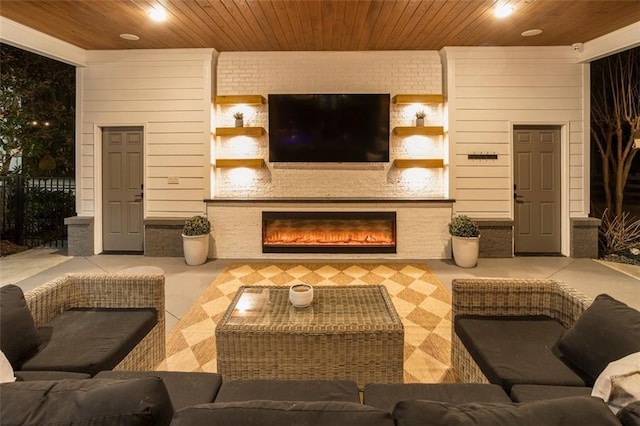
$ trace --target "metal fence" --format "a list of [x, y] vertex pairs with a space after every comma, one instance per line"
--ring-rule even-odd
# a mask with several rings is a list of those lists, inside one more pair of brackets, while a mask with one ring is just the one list
[[18, 176], [0, 176], [0, 208], [1, 238], [17, 244], [32, 247], [43, 245], [56, 246], [63, 246], [67, 238], [66, 228], [64, 224], [64, 218], [75, 215], [75, 180], [71, 178], [26, 178]]

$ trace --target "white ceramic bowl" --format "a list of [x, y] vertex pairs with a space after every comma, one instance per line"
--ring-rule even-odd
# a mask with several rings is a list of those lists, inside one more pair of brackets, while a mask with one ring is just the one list
[[296, 307], [300, 308], [307, 307], [312, 303], [313, 299], [313, 286], [306, 284], [295, 284], [290, 287], [289, 294], [289, 298], [291, 303]]

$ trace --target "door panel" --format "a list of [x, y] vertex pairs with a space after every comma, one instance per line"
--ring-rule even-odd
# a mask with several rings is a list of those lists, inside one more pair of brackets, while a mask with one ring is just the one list
[[560, 128], [556, 126], [517, 126], [514, 130], [514, 212], [515, 216], [514, 231], [515, 254], [558, 254], [561, 250], [560, 215], [561, 211], [560, 174]]
[[142, 148], [142, 127], [114, 127], [103, 129], [103, 251], [126, 251], [139, 252], [143, 250], [143, 204], [142, 200], [143, 188], [142, 161], [143, 157]]

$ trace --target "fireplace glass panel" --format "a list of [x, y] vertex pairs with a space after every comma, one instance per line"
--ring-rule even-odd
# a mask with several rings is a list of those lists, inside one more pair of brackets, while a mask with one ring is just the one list
[[396, 253], [396, 212], [263, 212], [263, 253]]

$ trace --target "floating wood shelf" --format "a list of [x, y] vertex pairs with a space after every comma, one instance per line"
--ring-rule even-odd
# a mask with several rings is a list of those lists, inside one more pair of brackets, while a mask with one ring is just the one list
[[246, 136], [257, 137], [261, 136], [265, 133], [265, 129], [262, 127], [216, 127], [216, 136]]
[[256, 105], [260, 105], [265, 104], [266, 100], [263, 96], [259, 95], [226, 95], [222, 96], [216, 96], [215, 103], [219, 105], [232, 105], [241, 104]]
[[415, 103], [426, 104], [439, 104], [444, 102], [444, 97], [440, 94], [398, 94], [392, 98], [392, 102], [396, 104], [411, 104]]
[[444, 159], [396, 159], [394, 162], [395, 167], [398, 168], [444, 168]]
[[234, 168], [238, 167], [257, 168], [262, 168], [264, 164], [264, 160], [261, 158], [253, 158], [249, 159], [216, 159], [216, 168]]
[[394, 134], [400, 136], [409, 136], [416, 135], [429, 136], [444, 135], [444, 130], [443, 126], [420, 126], [422, 127], [414, 126], [403, 126], [399, 127], [396, 127], [392, 130]]

